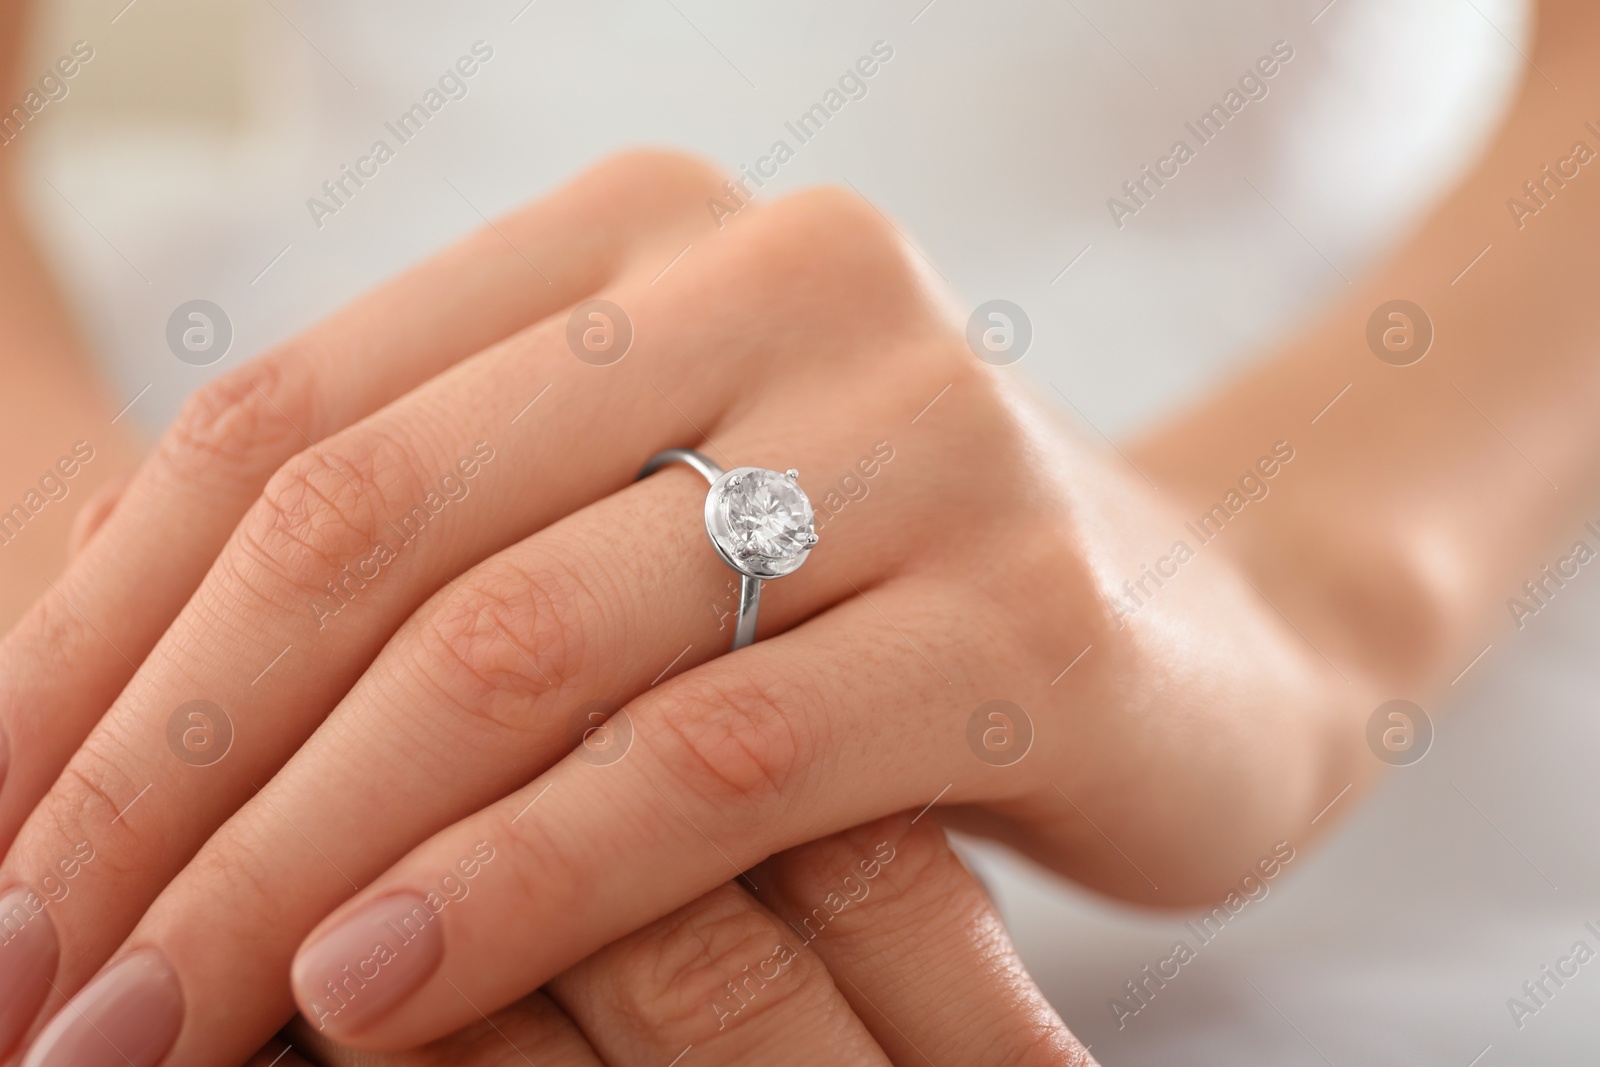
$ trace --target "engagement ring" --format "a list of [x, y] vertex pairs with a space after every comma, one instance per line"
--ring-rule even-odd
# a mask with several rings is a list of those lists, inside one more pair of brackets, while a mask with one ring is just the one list
[[798, 472], [793, 469], [781, 472], [755, 467], [741, 467], [726, 471], [698, 451], [674, 448], [659, 452], [648, 460], [637, 477], [641, 480], [669, 463], [682, 462], [705, 476], [710, 484], [703, 514], [708, 537], [721, 559], [741, 576], [739, 605], [732, 650], [754, 642], [762, 581], [793, 573], [802, 564], [818, 539], [814, 529], [814, 513], [809, 499], [797, 484]]

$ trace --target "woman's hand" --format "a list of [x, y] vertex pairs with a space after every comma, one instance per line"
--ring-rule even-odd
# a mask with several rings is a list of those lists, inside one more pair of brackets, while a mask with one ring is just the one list
[[[613, 162], [357, 303], [303, 338], [201, 391], [58, 587], [6, 641], [0, 712], [14, 755], [0, 804], [0, 835], [23, 823], [0, 874], [5, 909], [29, 917], [7, 946], [3, 1040], [19, 1037], [112, 962], [51, 1029], [52, 1039], [108, 1024], [94, 1013], [111, 993], [134, 1005], [153, 1057], [175, 1067], [258, 1046], [290, 1012], [288, 968], [303, 1012], [340, 1042], [390, 1050], [432, 1040], [512, 1003], [609, 943], [672, 913], [767, 856], [891, 813], [943, 805], [943, 818], [999, 836], [1092, 886], [1136, 900], [1181, 903], [1219, 896], [1351, 780], [1354, 739], [1332, 729], [1353, 693], [1217, 552], [1200, 547], [1176, 580], [1149, 586], [1141, 567], [1170, 554], [1184, 523], [1129, 465], [1067, 439], [1013, 397], [1008, 374], [978, 361], [897, 233], [870, 205], [830, 190], [744, 207], [720, 230], [706, 204], [733, 195], [716, 175], [675, 157], [640, 155]], [[704, 483], [679, 466], [633, 483], [643, 460], [666, 446], [698, 446], [726, 465], [794, 466], [826, 517], [808, 565], [766, 590], [760, 642], [729, 656], [730, 573], [704, 541]], [[607, 323], [568, 309], [597, 296], [624, 310], [633, 336], [625, 352]], [[1114, 603], [1128, 579], [1151, 590], [1133, 622]], [[619, 706], [599, 752], [578, 742], [597, 714]]]
[[[984, 891], [949, 850], [935, 824], [897, 816], [783, 853], [680, 910], [606, 947], [526, 999], [424, 1048], [406, 1053], [363, 1053], [336, 1045], [302, 1017], [286, 1035], [297, 1049], [327, 1067], [417, 1067], [536, 1063], [542, 1067], [649, 1064], [927, 1064], [928, 1058], [966, 1065], [1084, 1067], [1092, 1063], [1027, 977]], [[250, 1067], [268, 1067], [280, 1043]]]

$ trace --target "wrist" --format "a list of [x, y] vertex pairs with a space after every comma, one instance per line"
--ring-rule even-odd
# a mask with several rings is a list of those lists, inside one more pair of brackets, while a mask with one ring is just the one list
[[30, 604], [49, 589], [45, 581], [62, 570], [76, 511], [109, 479], [133, 467], [139, 451], [125, 424], [112, 423], [117, 411], [100, 382], [24, 218], [8, 174], [0, 166], [0, 371], [8, 387], [0, 397], [0, 521], [0, 633], [9, 628]]

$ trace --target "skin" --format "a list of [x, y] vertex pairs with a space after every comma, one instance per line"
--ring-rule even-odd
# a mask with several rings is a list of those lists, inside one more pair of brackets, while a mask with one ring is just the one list
[[[149, 592], [137, 590], [146, 583], [128, 583], [125, 578], [151, 567], [168, 569], [166, 577], [181, 581], [179, 569], [211, 556], [238, 553], [237, 562], [249, 571], [262, 564], [267, 569], [255, 572], [263, 578], [274, 565], [261, 555], [288, 513], [308, 503], [320, 508], [321, 490], [272, 471], [293, 459], [297, 434], [290, 422], [323, 439], [308, 455], [326, 456], [335, 446], [319, 418], [329, 420], [326, 426], [337, 427], [362, 414], [359, 409], [341, 411], [337, 404], [377, 406], [433, 379], [436, 384], [449, 380], [450, 375], [486, 365], [486, 359], [462, 359], [479, 349], [483, 358], [517, 359], [527, 343], [547, 345], [553, 336], [563, 337], [563, 323], [539, 325], [551, 312], [600, 287], [609, 277], [627, 277], [681, 238], [686, 227], [707, 228], [700, 206], [716, 177], [700, 164], [651, 154], [614, 161], [503, 227], [512, 239], [561, 250], [548, 265], [550, 291], [531, 290], [527, 262], [492, 230], [353, 308], [287, 349], [200, 394], [97, 529], [86, 529], [82, 552], [68, 572], [83, 574], [79, 587], [64, 576], [60, 603], [74, 609], [71, 618], [83, 620], [82, 638], [105, 643], [91, 658], [102, 659], [106, 648], [138, 649], [156, 641], [168, 624], [160, 616], [176, 610], [181, 617], [191, 611], [178, 603], [152, 604]], [[441, 827], [526, 780], [529, 774], [554, 762], [574, 744], [569, 728], [571, 695], [586, 690], [601, 674], [569, 678], [570, 688], [561, 697], [561, 713], [529, 719], [524, 713], [496, 722], [505, 709], [495, 704], [493, 692], [483, 692], [484, 702], [463, 722], [478, 725], [455, 735], [464, 744], [450, 744], [436, 751], [449, 757], [431, 768], [418, 764], [405, 776], [387, 775], [386, 788], [407, 794], [403, 802], [421, 814], [429, 805], [440, 805], [431, 817]], [[1014, 963], [1003, 943], [995, 941], [996, 925], [986, 908], [975, 916], [969, 914], [944, 943], [930, 942], [929, 949], [939, 946], [935, 956], [950, 974], [1012, 976], [999, 987], [994, 1016], [1003, 1032], [983, 1040], [981, 1052], [997, 1061], [1071, 1062], [1082, 1057], [1077, 1045]], [[803, 1063], [818, 1055], [864, 1061], [903, 1062], [907, 1050], [895, 1047], [900, 1030], [885, 1039], [881, 1048], [874, 1028], [858, 1021], [852, 1006], [827, 976], [838, 973], [811, 962], [800, 981], [801, 990], [812, 990], [793, 1010], [769, 1015], [764, 1010], [752, 1018], [769, 1018], [766, 1024], [743, 1024], [726, 1035], [693, 1033], [689, 1040], [735, 1061], [749, 1049], [777, 1046], [770, 1056], [795, 1056]], [[309, 932], [316, 920], [350, 891], [349, 877], [366, 881], [403, 853], [409, 829], [396, 826], [399, 835], [379, 834], [388, 838], [367, 860], [334, 845], [338, 861], [318, 861], [307, 867], [297, 863], [292, 878], [309, 890], [303, 897], [299, 890], [275, 902], [276, 893], [258, 897], [250, 907], [271, 933], [258, 943], [247, 933], [236, 946], [244, 955], [227, 962], [227, 949], [201, 947], [198, 941], [187, 955], [191, 965], [228, 971], [241, 965], [251, 968], [275, 955], [275, 967], [285, 975], [299, 934]], [[194, 983], [204, 981], [196, 970], [178, 979], [188, 1007], [182, 1036], [164, 1062], [222, 1063], [241, 1058], [282, 1023], [294, 1008], [286, 981], [235, 985], [238, 996], [218, 997]], [[137, 854], [164, 863], [177, 859], [182, 850], [152, 849], [155, 823], [135, 829], [137, 807], [102, 813], [103, 826], [94, 833], [94, 860], [77, 868], [72, 876], [70, 893], [50, 905], [48, 917], [60, 940], [58, 977], [80, 988], [83, 978], [63, 979], [83, 962], [81, 943], [74, 943], [70, 932], [90, 911], [77, 912], [77, 901], [100, 895], [100, 906], [122, 907], [111, 900], [122, 895], [116, 886], [128, 887], [133, 868], [123, 865]], [[308, 586], [283, 592], [280, 616], [293, 626], [303, 626], [309, 636], [301, 638], [322, 667], [306, 670], [306, 664], [287, 663], [281, 673], [274, 673], [271, 685], [256, 689], [262, 710], [293, 708], [327, 681], [324, 671], [353, 650], [359, 661], [382, 648], [382, 635], [364, 624], [340, 627], [306, 609]], [[221, 776], [205, 773], [209, 768], [174, 760], [172, 751], [163, 746], [153, 770], [164, 766], [177, 774], [151, 786], [150, 793], [200, 788], [203, 792], [219, 785], [229, 794], [221, 807], [237, 806], [253, 791], [248, 780], [266, 766], [254, 761], [265, 754], [270, 765], [306, 742], [306, 735], [322, 715], [307, 707], [308, 714], [283, 737], [290, 746], [274, 756], [246, 736], [254, 727], [245, 724], [243, 705], [235, 696], [209, 689], [232, 709], [239, 728], [236, 746], [226, 756], [227, 774]], [[349, 833], [351, 844], [375, 827], [368, 805], [377, 799], [370, 794], [354, 807], [335, 802], [330, 812], [341, 809], [353, 817], [340, 831], [282, 805], [278, 796], [259, 796], [256, 809], [271, 816], [270, 836], [287, 832], [296, 839], [291, 848], [302, 851], [308, 842], [329, 833]], [[646, 979], [661, 970], [643, 965], [652, 939], [646, 931], [646, 949], [604, 959], [571, 973], [550, 988], [567, 1011], [582, 1014], [582, 1005], [601, 1002], [594, 989], [623, 981], [611, 975], [641, 971]], [[739, 919], [738, 899], [729, 900], [726, 868], [693, 897], [711, 893], [697, 908], [691, 899], [681, 911], [678, 925], [688, 924], [696, 913], [716, 905], [721, 916], [715, 923], [700, 919], [701, 926], [742, 922], [748, 927], [757, 902], [744, 900], [743, 919]], [[471, 501], [493, 503], [496, 492], [484, 492], [493, 473], [506, 469], [509, 456], [494, 457], [469, 442], [462, 456], [476, 457], [476, 473], [465, 474], [459, 460], [447, 461], [442, 469], [473, 485]], [[26, 739], [18, 748], [30, 750], [6, 781], [7, 797], [14, 799], [24, 774], [49, 772], [36, 758], [50, 736], [60, 737], [54, 725], [31, 736], [24, 729], [12, 734]], [[924, 1040], [937, 1040], [945, 1017], [926, 1011], [931, 998], [907, 1006], [906, 1019], [894, 1023]], [[570, 435], [595, 415], [578, 403], [548, 410], [565, 413], [567, 427], [530, 420], [521, 425], [556, 440]], [[508, 518], [514, 525], [532, 520], [535, 529], [556, 519], [574, 504], [553, 499], [544, 514], [514, 519], [505, 514], [500, 521], [486, 513], [486, 524], [477, 529], [490, 537], [504, 537], [511, 527], [500, 528]], [[384, 358], [367, 367], [320, 359], [322, 352], [359, 343]], [[445, 550], [438, 563], [464, 551], [463, 561], [477, 552], [476, 537], [469, 529], [458, 531], [469, 539], [451, 549], [443, 522], [429, 530], [441, 534], [428, 545]], [[229, 537], [231, 523], [239, 520], [218, 511], [229, 499], [265, 523], [257, 535], [238, 532]], [[682, 497], [687, 485], [681, 479], [663, 477], [640, 484], [635, 494]], [[946, 919], [949, 894], [924, 898], [918, 924], [933, 927]], [[886, 975], [858, 982], [863, 1002], [891, 999], [894, 990], [883, 986], [902, 982]], [[254, 879], [244, 867], [211, 867], [208, 876], [229, 881], [228, 894], [247, 892], [245, 883]], [[532, 663], [531, 656], [541, 656], [545, 669], [561, 676], [566, 672], [525, 637], [526, 647], [507, 646], [517, 663]], [[96, 598], [110, 595], [124, 604], [117, 612], [127, 626], [113, 625], [110, 630], [89, 623], [107, 603]], [[631, 664], [625, 674], [609, 673], [619, 684], [642, 689], [650, 684], [644, 663]], [[258, 839], [245, 847], [259, 858], [288, 873], [278, 865], [289, 855]], [[111, 585], [104, 584], [111, 571], [99, 571], [92, 561], [110, 551], [117, 558], [110, 563], [125, 579]], [[446, 711], [432, 687], [415, 691], [415, 707]], [[601, 1047], [605, 1062], [632, 1063], [639, 1049]], [[607, 372], [575, 360], [562, 349], [562, 366], [576, 376]], [[698, 583], [708, 597], [719, 591], [725, 579], [706, 568]], [[941, 1043], [972, 1040], [984, 1036], [983, 1027], [963, 1026], [960, 1034], [946, 1034]], [[592, 1034], [602, 1034], [612, 1041], [627, 1036], [627, 1027], [596, 1025], [591, 1014]], [[186, 576], [203, 587], [221, 575], [221, 559], [207, 577], [203, 567]], [[168, 528], [174, 517], [192, 540], [188, 545], [175, 545]], [[108, 661], [100, 664], [110, 672], [106, 677], [116, 687], [127, 683], [126, 673]], [[458, 640], [442, 628], [419, 629], [426, 641]], [[463, 789], [417, 789], [418, 783], [432, 776], [439, 787], [456, 778]], [[478, 899], [495, 874], [508, 868], [504, 860], [472, 888]], [[395, 564], [426, 563], [433, 556], [411, 550]], [[53, 623], [36, 632], [26, 621], [13, 633], [45, 638]], [[234, 592], [256, 579], [230, 574], [224, 581]], [[712, 633], [720, 623], [701, 606], [694, 611]], [[409, 581], [393, 588], [407, 596], [422, 593], [426, 599], [427, 578], [406, 594]], [[631, 467], [633, 449], [617, 441], [614, 452]], [[633, 980], [633, 1000], [643, 1000], [649, 981]], [[613, 204], [626, 203], [636, 213], [636, 218], [617, 217]], [[695, 1024], [716, 1020], [707, 1002], [695, 1017]], [[645, 1027], [658, 1040], [674, 1033], [673, 1026]], [[217, 829], [206, 816], [192, 827], [203, 835]], [[312, 884], [337, 879], [323, 887], [333, 891], [331, 897], [309, 891]], [[629, 523], [641, 531], [639, 550], [646, 554], [652, 546], [643, 543], [648, 524]], [[472, 685], [488, 682], [492, 691], [501, 683], [485, 671]], [[302, 929], [286, 938], [277, 923], [285, 921]], [[670, 551], [686, 559], [691, 554], [688, 544], [671, 546]], [[523, 542], [523, 548], [544, 552], [544, 540]], [[407, 743], [387, 728], [377, 730], [389, 741]], [[920, 1005], [925, 1024], [916, 1026], [911, 1007]], [[153, 666], [163, 653], [138, 651]], [[20, 880], [45, 885], [43, 871]], [[542, 605], [535, 620], [541, 627], [550, 627]], [[466, 646], [439, 644], [433, 647], [472, 653]], [[91, 675], [80, 676], [80, 693], [92, 686]], [[351, 425], [341, 433], [366, 435], [366, 428]], [[633, 1012], [643, 1028], [650, 1014], [642, 1009]], [[168, 805], [151, 805], [152, 812], [176, 814]], [[219, 677], [231, 673], [221, 661], [213, 661]], [[291, 395], [297, 386], [315, 390], [319, 397], [310, 394]], [[649, 386], [642, 374], [634, 375], [635, 389]], [[681, 418], [671, 406], [655, 402], [675, 420]], [[383, 336], [371, 332], [374, 321], [384, 321]], [[589, 492], [574, 479], [568, 493]], [[395, 482], [389, 490], [409, 494], [414, 491]], [[441, 724], [428, 727], [419, 719], [412, 724], [431, 733]], [[347, 485], [339, 467], [325, 469]], [[93, 787], [102, 804], [113, 795]], [[64, 705], [48, 704], [52, 711], [70, 715]], [[454, 655], [442, 661], [448, 669], [457, 669]], [[416, 499], [424, 499], [427, 486], [416, 486]], [[492, 633], [499, 623], [484, 627], [478, 638]], [[502, 731], [511, 725], [521, 736], [515, 739]], [[281, 915], [268, 915], [279, 904], [288, 905]], [[145, 532], [128, 537], [127, 527], [138, 527]], [[607, 639], [621, 641], [626, 635], [616, 630]], [[654, 942], [670, 940], [665, 933], [655, 933]], [[732, 241], [725, 247], [738, 254], [740, 246]], [[347, 690], [354, 678], [334, 684]], [[571, 975], [589, 975], [586, 986]], [[605, 658], [613, 663], [622, 659], [620, 652]], [[91, 728], [95, 715], [90, 714], [82, 725]], [[249, 678], [240, 694], [255, 688]], [[355, 538], [357, 531], [347, 526], [345, 536]], [[301, 838], [299, 826], [316, 837]], [[421, 401], [423, 393], [398, 403]], [[64, 681], [59, 674], [54, 684], [37, 675], [48, 686]], [[153, 880], [146, 884], [152, 893], [159, 889]], [[220, 539], [221, 545], [205, 543], [208, 537]], [[21, 856], [21, 842], [9, 855]], [[514, 749], [521, 753], [516, 759], [506, 759]], [[256, 882], [257, 891], [267, 889], [266, 882]], [[568, 962], [579, 965], [589, 953]], [[504, 412], [506, 426], [515, 413]], [[655, 551], [669, 550], [665, 544], [653, 546]], [[308, 855], [314, 856], [321, 846], [313, 845]], [[40, 1020], [52, 1013], [48, 1003]], [[776, 920], [768, 916], [767, 927], [776, 926]], [[679, 298], [666, 289], [666, 300]], [[205, 639], [190, 650], [200, 652]], [[590, 386], [597, 397], [608, 395]], [[155, 875], [155, 867], [146, 868], [146, 875]], [[680, 603], [695, 604], [693, 595]], [[650, 666], [650, 674], [659, 673], [660, 667]], [[262, 430], [276, 426], [276, 435]], [[165, 872], [170, 881], [176, 868]], [[106, 913], [113, 925], [120, 920]], [[498, 345], [493, 342], [496, 335], [504, 338]], [[443, 377], [435, 376], [455, 364]], [[117, 658], [124, 668], [130, 660]], [[212, 606], [226, 611], [221, 601]], [[84, 894], [93, 883], [98, 889]], [[658, 1001], [666, 995], [656, 989]]]
[[[785, 853], [749, 872], [753, 883], [732, 883], [601, 950], [528, 998], [428, 1046], [401, 1053], [367, 1053], [339, 1045], [302, 1018], [260, 1053], [250, 1067], [268, 1067], [285, 1042], [326, 1067], [430, 1067], [535, 1063], [552, 1067], [668, 1063], [692, 1046], [696, 1063], [924, 1063], [923, 1048], [975, 1064], [1043, 1064], [1091, 1067], [1094, 1061], [1071, 1038], [1022, 969], [984, 891], [949, 850], [935, 824], [899, 816]], [[850, 902], [823, 924], [805, 925], [812, 909], [847, 884]]]
[[[1472, 173], [1403, 248], [1275, 359], [1120, 455], [1105, 455], [1058, 429], [1014, 393], [1007, 374], [974, 362], [942, 303], [876, 210], [827, 190], [746, 208], [718, 232], [703, 209], [721, 181], [698, 164], [653, 154], [617, 160], [369, 297], [198, 396], [58, 585], [5, 641], [0, 716], [20, 760], [0, 792], [0, 834], [15, 836], [0, 883], [34, 882], [80, 838], [100, 853], [53, 915], [63, 944], [56, 986], [72, 992], [118, 952], [157, 949], [180, 975], [188, 1010], [170, 1065], [251, 1050], [289, 1013], [289, 992], [316, 1019], [316, 976], [292, 967], [356, 909], [389, 893], [424, 890], [485, 839], [502, 855], [464, 905], [442, 910], [443, 959], [396, 1011], [323, 1032], [363, 1049], [399, 1049], [436, 1039], [504, 1006], [723, 886], [732, 871], [873, 819], [938, 802], [942, 820], [1000, 837], [1083, 884], [1134, 902], [1178, 906], [1222, 897], [1279, 842], [1307, 843], [1332, 799], [1373, 777], [1365, 720], [1384, 699], [1438, 693], [1505, 622], [1505, 599], [1576, 536], [1600, 488], [1596, 322], [1586, 288], [1600, 231], [1600, 188], [1576, 179], [1519, 231], [1504, 206], [1600, 112], [1600, 16], [1576, 4], [1545, 4], [1534, 61], [1562, 90], [1531, 75], [1504, 130]], [[715, 612], [727, 575], [694, 531], [703, 485], [679, 468], [630, 484], [641, 457], [675, 444], [836, 480], [882, 439], [894, 447], [865, 498], [826, 523], [813, 560], [766, 595], [761, 642], [730, 656]], [[329, 621], [307, 603], [481, 440], [494, 444], [470, 494]], [[1123, 584], [1269, 454], [1279, 460], [1269, 503], [1253, 504], [1131, 618], [1117, 607]], [[638, 330], [628, 356], [604, 368], [573, 359], [562, 309], [598, 291], [627, 309]], [[210, 775], [172, 758], [163, 737], [172, 709], [199, 694], [229, 709], [236, 746]], [[1438, 334], [1434, 354], [1407, 369], [1380, 364], [1365, 347], [1367, 317], [1397, 293], [1425, 306]], [[1026, 758], [1003, 768], [975, 759], [965, 733], [973, 708], [1000, 697], [1026, 708], [1035, 734]], [[596, 694], [625, 705], [633, 739], [624, 759], [601, 767], [573, 752], [570, 720]], [[686, 242], [695, 252], [654, 279]]]
[[[299, 943], [360, 884], [373, 895], [433, 885], [484, 841], [501, 857], [472, 885], [472, 904], [442, 910], [443, 959], [399, 1012], [363, 1022], [313, 1004], [318, 975], [301, 971], [301, 1009], [347, 1045], [402, 1049], [443, 1035], [545, 983], [605, 945], [691, 902], [771, 854], [937, 798], [1010, 820], [1009, 810], [1049, 799], [1052, 831], [1074, 801], [1105, 817], [1097, 775], [1113, 772], [1172, 799], [1124, 835], [1144, 873], [1106, 859], [1094, 828], [1052, 862], [1112, 891], [1146, 877], [1194, 900], [1265, 852], [1280, 818], [1265, 798], [1298, 791], [1321, 741], [1209, 718], [1231, 740], [1197, 761], [1182, 735], [1148, 737], [1140, 715], [1153, 693], [1114, 706], [1109, 679], [1178, 671], [1211, 688], [1209, 665], [1282, 640], [1263, 616], [1195, 663], [1138, 665], [1154, 651], [1116, 637], [1089, 564], [1098, 552], [1128, 553], [1094, 531], [1167, 527], [1161, 503], [1097, 454], [1024, 421], [1000, 374], [974, 361], [881, 215], [845, 194], [819, 190], [746, 211], [719, 233], [703, 208], [721, 177], [680, 158], [639, 155], [604, 166], [501, 228], [546, 255], [555, 309], [595, 289], [629, 310], [638, 334], [626, 359], [598, 368], [572, 357], [563, 316], [529, 304], [529, 266], [492, 231], [197, 397], [62, 582], [62, 596], [128, 627], [81, 639], [153, 648], [107, 714], [59, 689], [11, 707], [51, 707], [54, 727], [77, 715], [89, 734], [18, 835], [3, 872], [30, 885], [67, 836], [92, 833], [97, 856], [51, 913], [62, 944], [57, 987], [78, 989], [116, 942], [158, 947], [186, 991], [185, 1027], [167, 1063], [203, 1063], [277, 1028], [290, 1006], [281, 979]], [[880, 440], [873, 500], [823, 525], [828, 547], [765, 598], [762, 642], [731, 656], [716, 604], [728, 577], [694, 523], [706, 490], [683, 468], [630, 483], [640, 458], [669, 445], [701, 445], [712, 452], [812, 470], [852, 471]], [[452, 523], [442, 515], [329, 619], [310, 600], [467, 455], [482, 461]], [[354, 362], [309, 358], [357, 336], [396, 363], [438, 360], [423, 386], [343, 430], [317, 424], [326, 404], [360, 389]], [[110, 576], [209, 554], [218, 558], [171, 624], [130, 602], [106, 613]], [[1031, 708], [1038, 734], [1027, 760], [1001, 768], [976, 759], [965, 738], [972, 710], [1000, 694]], [[173, 758], [164, 728], [176, 708], [200, 694], [227, 709], [236, 737], [217, 774]], [[599, 768], [573, 752], [572, 715], [599, 694], [626, 703], [633, 740], [624, 760]], [[586, 250], [596, 221], [624, 202], [639, 215], [615, 249]], [[1291, 649], [1277, 668], [1278, 699], [1314, 688], [1319, 667]], [[1266, 777], [1233, 776], [1242, 752], [1272, 744], [1304, 752], [1302, 764], [1256, 759]], [[1241, 598], [1219, 566], [1199, 573], [1192, 596]], [[506, 340], [486, 345], [462, 336], [464, 316], [507, 326]], [[691, 313], [699, 300], [739, 287], [742, 299], [721, 316]], [[1104, 653], [1051, 689], [1063, 663], [1091, 643]], [[575, 454], [568, 443], [602, 420], [617, 428]], [[688, 238], [705, 249], [652, 282]], [[947, 520], [949, 493], [971, 503], [967, 523]], [[286, 420], [320, 441], [308, 452], [280, 427]], [[467, 359], [439, 349], [439, 336], [479, 350]], [[538, 418], [513, 419], [549, 383]], [[439, 298], [449, 286], [472, 287], [474, 303]], [[1186, 776], [1150, 774], [1189, 755]], [[243, 509], [230, 535], [219, 499]], [[1252, 813], [1224, 833], [1216, 812]], [[940, 404], [913, 427], [910, 420], [948, 385]], [[1034, 497], [1014, 490], [1042, 470]], [[212, 533], [222, 545], [173, 543]], [[68, 682], [30, 670], [31, 685]]]
[[[8, 627], [49, 589], [48, 580], [58, 575], [66, 563], [68, 543], [78, 516], [116, 492], [138, 460], [140, 445], [124, 419], [112, 424], [118, 410], [86, 356], [85, 349], [30, 231], [13, 182], [21, 147], [17, 143], [0, 146], [0, 339], [7, 395], [0, 406], [0, 512], [23, 504], [29, 491], [48, 502], [21, 527], [7, 526], [0, 544], [0, 626]], [[84, 442], [93, 450], [90, 462], [69, 465], [74, 475], [62, 478], [57, 464], [71, 454], [76, 442]], [[14, 41], [14, 32], [0, 26], [0, 41]], [[41, 489], [40, 481], [54, 475], [53, 487]]]

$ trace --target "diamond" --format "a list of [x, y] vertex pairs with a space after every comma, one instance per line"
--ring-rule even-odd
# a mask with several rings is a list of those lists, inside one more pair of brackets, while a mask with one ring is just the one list
[[769, 470], [746, 469], [724, 486], [721, 505], [735, 554], [742, 558], [758, 557], [774, 563], [785, 563], [800, 558], [814, 543], [813, 525], [814, 515], [810, 500], [789, 475]]

